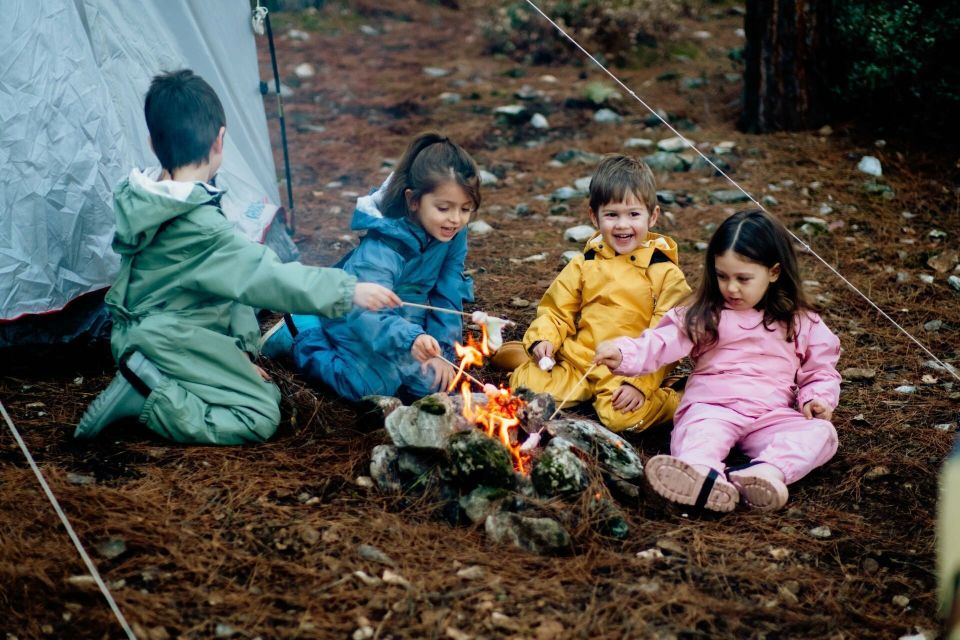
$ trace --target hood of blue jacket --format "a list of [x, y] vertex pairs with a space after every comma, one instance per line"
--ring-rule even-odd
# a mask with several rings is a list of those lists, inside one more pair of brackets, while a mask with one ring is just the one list
[[430, 237], [422, 226], [406, 217], [400, 218], [392, 218], [384, 216], [381, 209], [382, 200], [388, 183], [394, 177], [392, 173], [380, 187], [373, 191], [368, 195], [358, 198], [351, 222], [351, 228], [356, 231], [371, 231], [395, 240], [417, 253], [423, 252], [430, 243], [437, 241]]

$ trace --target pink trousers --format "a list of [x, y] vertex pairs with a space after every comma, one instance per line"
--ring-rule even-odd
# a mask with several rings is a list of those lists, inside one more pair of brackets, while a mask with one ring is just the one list
[[832, 458], [838, 447], [837, 433], [830, 421], [814, 418], [808, 419], [795, 409], [789, 408], [776, 409], [757, 417], [746, 416], [724, 406], [701, 403], [695, 403], [683, 408], [676, 419], [671, 438], [671, 455], [691, 464], [708, 466], [723, 474], [725, 467], [724, 460], [736, 445], [753, 461], [769, 463], [782, 470], [787, 484], [797, 481]]

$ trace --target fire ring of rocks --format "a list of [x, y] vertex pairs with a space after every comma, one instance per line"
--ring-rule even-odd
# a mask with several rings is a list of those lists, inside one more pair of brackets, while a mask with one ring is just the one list
[[626, 520], [607, 490], [586, 492], [592, 478], [602, 478], [613, 493], [635, 499], [642, 474], [641, 457], [628, 442], [590, 419], [547, 419], [554, 414], [555, 402], [549, 394], [534, 394], [526, 390], [495, 389], [488, 384], [484, 393], [470, 393], [466, 386], [459, 397], [437, 393], [405, 407], [397, 397], [373, 396], [364, 399], [382, 416], [391, 443], [374, 447], [369, 471], [376, 486], [384, 493], [433, 498], [443, 506], [443, 515], [454, 524], [483, 524], [488, 538], [499, 544], [507, 543], [539, 554], [566, 553], [572, 548], [571, 529], [582, 525], [572, 509], [543, 509], [544, 504], [572, 503], [585, 498], [591, 528], [603, 535], [621, 539], [629, 533]]

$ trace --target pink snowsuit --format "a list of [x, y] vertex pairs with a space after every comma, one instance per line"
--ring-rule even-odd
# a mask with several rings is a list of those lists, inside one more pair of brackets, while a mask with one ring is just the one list
[[[796, 339], [787, 342], [785, 326], [779, 323], [765, 329], [761, 310], [721, 310], [717, 343], [692, 356], [696, 364], [675, 414], [670, 454], [692, 465], [704, 465], [724, 473], [724, 460], [736, 444], [754, 462], [767, 462], [784, 472], [786, 484], [795, 482], [834, 456], [838, 444], [836, 430], [829, 421], [815, 418], [807, 419], [801, 412], [803, 405], [815, 398], [834, 409], [838, 405], [841, 378], [835, 368], [840, 354], [840, 341], [813, 311], [799, 314], [795, 323]], [[633, 376], [652, 371], [691, 354], [694, 345], [684, 330], [683, 307], [670, 310], [655, 329], [646, 330], [636, 339], [620, 338], [615, 341], [624, 359], [615, 374]]]

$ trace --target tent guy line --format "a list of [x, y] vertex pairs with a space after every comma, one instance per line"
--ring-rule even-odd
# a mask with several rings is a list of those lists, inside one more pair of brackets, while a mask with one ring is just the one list
[[87, 553], [64, 512], [41, 472], [2, 402], [0, 402], [0, 411], [10, 431], [13, 435], [43, 490], [53, 507], [86, 566], [127, 636], [131, 640], [137, 640], [137, 638], [100, 575], [95, 565]]
[[[643, 100], [628, 86], [610, 71], [531, 0], [524, 1], [546, 20], [563, 36], [585, 55], [615, 82], [652, 114], [666, 127], [704, 160], [720, 175], [746, 196], [758, 208], [771, 216], [776, 217], [770, 212], [747, 191], [719, 167], [706, 155], [676, 129], [654, 109]], [[788, 228], [787, 230], [793, 239], [803, 247], [805, 251], [815, 257], [831, 272], [913, 342], [946, 372], [960, 382], [960, 376], [955, 367], [944, 362], [927, 347], [896, 321], [870, 298], [844, 276], [839, 271]]]

